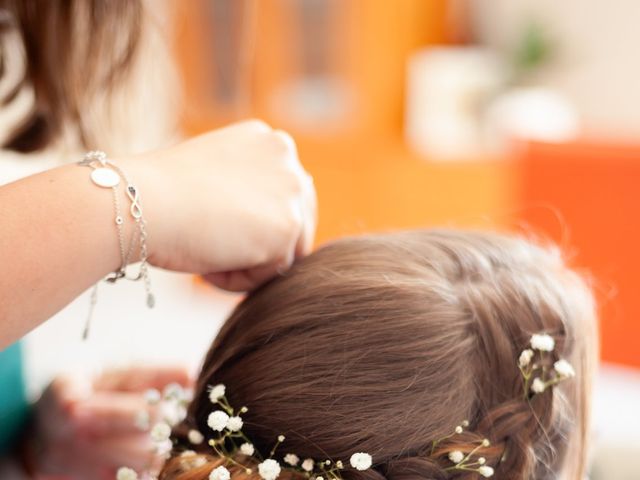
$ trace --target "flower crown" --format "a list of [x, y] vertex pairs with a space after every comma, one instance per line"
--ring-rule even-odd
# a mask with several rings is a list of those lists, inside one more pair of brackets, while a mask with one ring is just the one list
[[[220, 384], [209, 388], [209, 401], [220, 408], [210, 413], [207, 420], [207, 425], [217, 434], [215, 438], [208, 440], [208, 444], [218, 456], [225, 459], [228, 463], [244, 469], [246, 473], [251, 474], [253, 469], [237, 460], [238, 455], [258, 460], [258, 474], [264, 480], [276, 480], [283, 469], [300, 473], [314, 480], [337, 480], [341, 478], [340, 473], [345, 467], [342, 461], [323, 460], [319, 461], [309, 458], [302, 460], [294, 453], [286, 453], [282, 458], [281, 462], [275, 458], [276, 450], [285, 440], [285, 435], [279, 435], [268, 456], [263, 456], [245, 434], [242, 430], [244, 419], [239, 415], [247, 412], [248, 408], [243, 406], [237, 413], [226, 398], [226, 389], [224, 385]], [[366, 470], [372, 466], [372, 457], [368, 454], [361, 451], [350, 456], [350, 465], [357, 470]], [[230, 480], [230, 471], [224, 466], [219, 466], [210, 473], [210, 480]], [[189, 441], [195, 444], [202, 443], [204, 437], [198, 430], [191, 430], [188, 434]]]
[[[215, 436], [206, 441], [215, 454], [225, 460], [226, 465], [233, 465], [244, 470], [248, 474], [253, 473], [252, 466], [238, 459], [251, 459], [253, 464], [258, 461], [257, 472], [262, 480], [276, 480], [283, 470], [297, 472], [312, 480], [341, 480], [340, 472], [346, 468], [342, 461], [302, 459], [290, 451], [276, 460], [276, 450], [286, 440], [284, 435], [279, 435], [268, 456], [262, 455], [242, 430], [244, 423], [241, 415], [247, 412], [248, 408], [244, 406], [237, 411], [227, 402], [225, 385], [219, 384], [209, 388], [208, 397], [211, 403], [218, 407], [208, 415], [207, 424]], [[517, 364], [522, 376], [524, 399], [528, 401], [564, 380], [575, 376], [575, 371], [569, 362], [563, 359], [557, 361], [550, 367], [547, 355], [555, 349], [555, 339], [546, 333], [531, 335], [530, 347], [521, 352]], [[165, 456], [171, 449], [171, 425], [175, 425], [186, 417], [186, 406], [191, 398], [179, 385], [173, 384], [166, 387], [163, 396], [156, 389], [146, 393], [147, 403], [160, 404], [165, 414], [165, 421], [156, 424], [149, 432], [156, 446], [156, 452]], [[466, 454], [459, 450], [450, 451], [447, 456], [452, 465], [444, 468], [445, 471], [458, 471], [475, 472], [486, 478], [493, 477], [495, 470], [482, 455], [482, 449], [491, 446], [489, 439], [483, 438], [475, 448]], [[352, 468], [363, 471], [372, 467], [372, 456], [362, 451], [351, 455], [349, 462]], [[435, 452], [438, 445], [456, 435], [462, 434], [470, 425], [466, 419], [455, 427], [452, 433], [431, 442], [431, 456]], [[230, 480], [232, 474], [224, 464], [210, 471], [209, 480]], [[207, 462], [190, 449], [180, 454], [193, 468], [202, 466]], [[187, 435], [188, 440], [193, 446], [201, 445], [205, 440], [205, 434], [192, 428]], [[137, 472], [124, 467], [118, 470], [116, 480], [138, 480]], [[142, 415], [135, 422], [142, 429], [148, 429], [148, 416]]]

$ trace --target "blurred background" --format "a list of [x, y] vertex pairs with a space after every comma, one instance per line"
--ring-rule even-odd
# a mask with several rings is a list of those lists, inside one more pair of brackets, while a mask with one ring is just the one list
[[[410, 227], [447, 226], [513, 230], [560, 243], [573, 264], [591, 278], [600, 302], [602, 363], [596, 388], [593, 479], [640, 479], [640, 298], [636, 276], [640, 268], [640, 57], [636, 51], [640, 41], [640, 3], [634, 0], [252, 0], [190, 0], [170, 3], [170, 42], [183, 87], [180, 123], [184, 135], [193, 135], [246, 117], [258, 117], [294, 135], [302, 162], [315, 179], [319, 197], [318, 244], [348, 234]], [[103, 301], [120, 313], [114, 319], [98, 308], [91, 340], [62, 350], [52, 347], [61, 336], [79, 336], [87, 305], [76, 301], [77, 323], [51, 321], [30, 335], [27, 342], [28, 379], [33, 396], [59, 369], [77, 368], [77, 354], [87, 359], [82, 369], [143, 362], [198, 364], [224, 316], [239, 297], [217, 293], [194, 278], [154, 271], [159, 309], [146, 313], [138, 291], [106, 286]], [[150, 327], [160, 332], [152, 344], [147, 340]]]

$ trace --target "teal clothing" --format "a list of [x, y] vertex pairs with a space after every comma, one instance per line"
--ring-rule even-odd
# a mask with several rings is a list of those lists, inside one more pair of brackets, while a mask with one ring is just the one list
[[15, 344], [0, 352], [0, 455], [13, 445], [13, 441], [23, 426], [27, 416], [27, 405], [22, 367], [22, 355], [20, 342]]

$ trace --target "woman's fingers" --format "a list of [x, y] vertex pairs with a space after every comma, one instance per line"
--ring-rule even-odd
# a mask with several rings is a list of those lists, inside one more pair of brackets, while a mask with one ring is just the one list
[[205, 280], [217, 287], [232, 292], [241, 292], [253, 290], [278, 274], [286, 270], [285, 261], [279, 261], [249, 269], [230, 272], [223, 272], [208, 274], [204, 276]]
[[115, 478], [115, 471], [120, 467], [125, 466], [138, 471], [145, 470], [152, 464], [156, 462], [153, 443], [147, 433], [138, 433], [130, 435], [121, 435], [105, 436], [98, 439], [87, 440], [80, 442], [79, 447], [91, 455], [105, 470], [110, 470], [105, 478]]
[[215, 130], [214, 134], [221, 136], [231, 135], [238, 136], [243, 139], [247, 138], [248, 135], [263, 134], [271, 132], [272, 128], [264, 121], [257, 119], [249, 119], [232, 124], [231, 124]]
[[[125, 166], [140, 181], [140, 190], [145, 192], [145, 213], [152, 242], [149, 247], [150, 260], [153, 265], [174, 270], [201, 274], [216, 272], [206, 277], [214, 284], [233, 291], [253, 289], [275, 273], [289, 266], [295, 258], [309, 252], [312, 246], [316, 220], [316, 201], [313, 183], [298, 158], [295, 142], [286, 132], [273, 130], [263, 122], [252, 120], [205, 134], [162, 151], [157, 155], [145, 155]], [[170, 199], [166, 195], [167, 190], [173, 192]]]
[[79, 435], [96, 436], [122, 434], [134, 434], [141, 433], [140, 422], [142, 416], [151, 425], [157, 421], [159, 413], [156, 407], [149, 406], [145, 400], [143, 395], [138, 393], [114, 392], [97, 392], [89, 398], [74, 403], [69, 410], [69, 419], [75, 430]]
[[[288, 161], [287, 165], [294, 174], [298, 182], [299, 194], [296, 200], [296, 218], [300, 225], [300, 229], [292, 248], [288, 255], [292, 260], [298, 257], [310, 253], [313, 243], [317, 221], [317, 200], [313, 178], [308, 174], [299, 160], [297, 152], [297, 147], [293, 138], [287, 132], [280, 130], [276, 130], [272, 133], [278, 137], [289, 150]], [[287, 267], [293, 262], [289, 262]]]
[[313, 179], [309, 174], [305, 175], [304, 196], [302, 201], [303, 215], [303, 226], [301, 234], [296, 246], [295, 254], [296, 258], [309, 254], [312, 250], [315, 236], [318, 217], [316, 192]]
[[171, 383], [175, 383], [185, 386], [189, 386], [194, 382], [188, 371], [185, 367], [141, 367], [118, 370], [110, 370], [105, 372], [96, 378], [93, 383], [93, 390], [99, 391], [141, 392], [153, 388], [161, 390], [167, 385]]
[[41, 464], [45, 471], [55, 472], [63, 465], [65, 470], [80, 478], [102, 479], [113, 478], [117, 467], [125, 465], [137, 469], [145, 468], [153, 459], [154, 446], [147, 429], [160, 420], [173, 419], [172, 423], [184, 415], [183, 408], [168, 401], [157, 405], [149, 405], [143, 392], [149, 388], [161, 388], [170, 383], [179, 383], [186, 387], [191, 381], [184, 368], [139, 368], [106, 372], [93, 383], [86, 377], [66, 375], [55, 380], [38, 403], [37, 415], [38, 433], [46, 447]]
[[161, 367], [149, 367], [107, 371], [94, 380], [93, 385], [85, 377], [63, 376], [56, 379], [49, 390], [49, 396], [68, 419], [72, 428], [79, 432], [91, 435], [140, 432], [140, 420], [147, 418], [149, 423], [153, 424], [159, 416], [158, 408], [148, 405], [143, 393], [148, 389], [155, 388], [161, 391], [167, 384], [176, 383], [184, 387], [190, 386], [192, 382], [187, 369], [178, 367], [165, 368]]

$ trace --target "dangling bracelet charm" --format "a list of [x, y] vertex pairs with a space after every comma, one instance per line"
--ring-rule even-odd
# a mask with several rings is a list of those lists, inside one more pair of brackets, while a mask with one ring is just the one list
[[146, 222], [144, 218], [138, 190], [123, 170], [113, 162], [107, 160], [106, 163], [118, 173], [124, 180], [126, 184], [125, 191], [131, 202], [130, 209], [130, 213], [136, 224], [139, 235], [140, 251], [140, 261], [141, 263], [139, 272], [137, 276], [132, 278], [124, 276], [130, 280], [143, 280], [146, 292], [146, 303], [149, 308], [155, 307], [155, 298], [151, 290], [151, 285], [148, 270], [148, 256]]
[[[91, 167], [92, 171], [90, 177], [93, 183], [102, 188], [108, 188], [112, 189], [115, 215], [115, 222], [117, 231], [121, 262], [120, 268], [106, 277], [105, 281], [114, 283], [123, 278], [130, 280], [143, 280], [145, 286], [147, 307], [152, 308], [155, 304], [155, 298], [151, 290], [151, 285], [148, 270], [148, 257], [146, 223], [144, 219], [138, 191], [126, 175], [116, 164], [109, 160], [104, 152], [98, 151], [89, 151], [79, 165]], [[124, 230], [124, 219], [121, 212], [120, 199], [118, 189], [122, 179], [125, 184], [125, 192], [131, 203], [129, 211], [137, 227], [132, 232], [128, 249], [125, 245]], [[128, 277], [126, 270], [135, 247], [139, 242], [141, 263], [139, 274], [134, 277]], [[98, 283], [93, 288], [90, 300], [90, 309], [83, 336], [86, 340], [88, 335], [94, 308], [97, 301], [97, 293]]]

